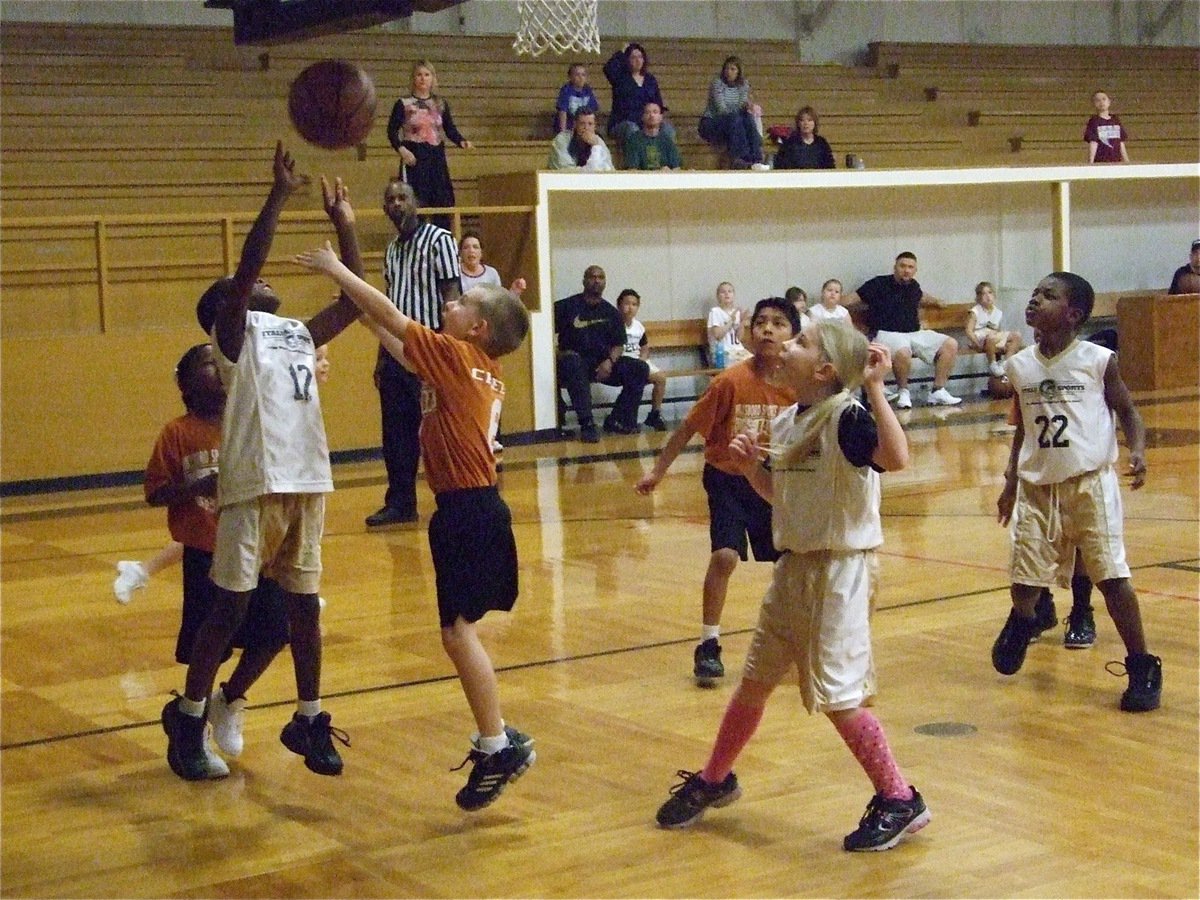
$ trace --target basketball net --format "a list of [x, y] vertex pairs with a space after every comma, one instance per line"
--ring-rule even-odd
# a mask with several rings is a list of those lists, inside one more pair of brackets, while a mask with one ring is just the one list
[[513, 45], [517, 53], [537, 56], [549, 49], [560, 55], [568, 51], [600, 53], [600, 42], [597, 20], [597, 0], [518, 0], [520, 27]]

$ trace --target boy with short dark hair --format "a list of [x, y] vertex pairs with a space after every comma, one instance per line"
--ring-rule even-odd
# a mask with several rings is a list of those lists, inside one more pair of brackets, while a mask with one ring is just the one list
[[492, 449], [505, 391], [498, 358], [517, 349], [529, 330], [529, 315], [516, 295], [498, 286], [478, 286], [445, 305], [440, 334], [409, 318], [339, 260], [327, 241], [323, 248], [297, 255], [297, 263], [329, 275], [369, 318], [368, 323], [386, 349], [423, 380], [429, 392], [420, 437], [426, 475], [438, 505], [429, 525], [429, 539], [435, 570], [442, 644], [457, 672], [477, 728], [465, 763], [474, 763], [466, 785], [455, 795], [458, 807], [471, 812], [493, 803], [509, 782], [518, 779], [536, 760], [532, 739], [504, 723], [495, 669], [474, 624], [491, 610], [512, 610], [518, 594], [517, 550], [509, 510], [497, 488], [496, 463]]
[[[340, 775], [343, 763], [330, 737], [349, 743], [320, 706], [321, 638], [319, 624], [320, 543], [324, 521], [324, 495], [333, 489], [327, 444], [317, 389], [315, 350], [357, 320], [358, 310], [344, 295], [306, 322], [275, 316], [280, 300], [259, 275], [268, 255], [280, 213], [289, 196], [306, 182], [280, 141], [275, 148], [272, 188], [245, 241], [236, 273], [215, 282], [200, 299], [196, 313], [202, 327], [213, 336], [217, 368], [227, 389], [218, 477], [219, 515], [211, 576], [217, 590], [215, 603], [195, 636], [184, 693], [165, 705], [162, 715], [171, 770], [188, 781], [209, 778], [203, 747], [205, 713], [223, 651], [247, 614], [250, 596], [261, 574], [272, 578], [285, 594], [298, 695], [297, 712], [281, 732], [281, 741], [317, 774]], [[336, 229], [344, 257], [362, 271], [347, 192], [339, 179], [333, 187], [321, 178], [325, 208]]]
[[1034, 609], [1042, 589], [1053, 585], [1057, 569], [1077, 549], [1089, 575], [1101, 592], [1126, 649], [1125, 667], [1130, 682], [1119, 703], [1123, 711], [1148, 711], [1159, 707], [1162, 681], [1161, 659], [1147, 652], [1138, 602], [1125, 558], [1120, 487], [1114, 465], [1118, 457], [1114, 416], [1120, 421], [1129, 449], [1129, 471], [1135, 491], [1145, 483], [1145, 428], [1119, 372], [1116, 354], [1101, 345], [1077, 339], [1080, 327], [1089, 319], [1095, 299], [1089, 282], [1070, 272], [1053, 272], [1038, 284], [1026, 309], [1026, 321], [1035, 331], [1036, 343], [1006, 360], [1005, 371], [1016, 392], [1016, 429], [998, 508], [999, 523], [1012, 525], [1011, 591], [1013, 608], [991, 651], [994, 668], [1009, 676], [1021, 669], [1030, 640], [1040, 631]]
[[729, 453], [729, 444], [736, 434], [752, 434], [767, 442], [772, 419], [796, 401], [793, 391], [778, 380], [781, 347], [799, 331], [799, 316], [794, 305], [777, 296], [758, 301], [751, 318], [753, 356], [720, 372], [664, 446], [653, 467], [636, 485], [637, 492], [646, 496], [652, 492], [692, 436], [699, 432], [705, 439], [703, 484], [709, 500], [711, 554], [703, 585], [701, 639], [694, 652], [694, 676], [699, 686], [709, 687], [725, 675], [719, 641], [720, 623], [730, 578], [739, 561], [748, 560], [747, 542], [757, 561], [775, 562], [779, 555], [773, 543], [770, 505], [755, 491]]

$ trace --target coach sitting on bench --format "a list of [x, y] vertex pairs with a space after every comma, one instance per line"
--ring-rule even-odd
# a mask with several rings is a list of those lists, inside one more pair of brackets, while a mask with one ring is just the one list
[[554, 320], [557, 337], [557, 374], [560, 388], [566, 388], [580, 423], [580, 439], [586, 443], [596, 443], [600, 439], [593, 420], [590, 384], [596, 382], [622, 388], [611, 413], [605, 420], [604, 431], [617, 434], [638, 433], [637, 411], [649, 373], [646, 361], [623, 356], [626, 334], [623, 320], [617, 308], [603, 298], [606, 282], [605, 271], [595, 264], [586, 269], [583, 276], [583, 292], [558, 301], [554, 304]]

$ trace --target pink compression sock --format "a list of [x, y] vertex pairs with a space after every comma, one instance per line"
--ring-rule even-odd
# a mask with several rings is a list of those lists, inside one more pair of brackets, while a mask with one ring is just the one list
[[846, 718], [831, 719], [843, 739], [870, 779], [877, 793], [889, 799], [907, 800], [912, 798], [911, 789], [896, 763], [881, 725], [871, 712], [861, 708], [856, 715]]
[[747, 705], [734, 698], [729, 703], [720, 726], [717, 738], [709, 760], [701, 774], [702, 779], [711, 784], [719, 784], [728, 776], [738, 755], [755, 732], [762, 718], [764, 707]]

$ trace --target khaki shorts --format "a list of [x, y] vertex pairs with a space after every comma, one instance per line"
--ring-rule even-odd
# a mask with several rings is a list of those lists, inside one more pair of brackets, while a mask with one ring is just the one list
[[1123, 540], [1123, 515], [1119, 482], [1115, 469], [1110, 466], [1104, 469], [1085, 473], [1055, 484], [1041, 486], [1020, 480], [1012, 520], [1012, 548], [1010, 576], [1013, 583], [1050, 588], [1069, 576], [1075, 549], [1079, 550], [1087, 573], [1093, 582], [1130, 577]]
[[253, 590], [258, 583], [260, 574], [275, 581], [287, 592], [299, 594], [317, 594], [321, 572], [321, 543], [324, 522], [325, 494], [299, 494], [270, 494], [221, 508], [218, 520], [216, 541], [210, 577], [216, 585], [229, 591], [242, 592]]
[[909, 350], [912, 356], [921, 360], [927, 364], [933, 365], [937, 354], [947, 339], [946, 335], [930, 330], [921, 330], [916, 332], [907, 333], [884, 331], [878, 331], [873, 340], [889, 348], [893, 356], [901, 349]]
[[779, 683], [794, 664], [804, 705], [810, 713], [858, 708], [876, 693], [876, 681], [871, 644], [870, 623], [878, 577], [878, 562], [874, 551], [838, 553], [819, 551], [805, 554], [785, 553], [775, 565], [772, 583], [763, 602], [756, 631], [748, 653], [743, 676], [770, 687]]

